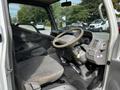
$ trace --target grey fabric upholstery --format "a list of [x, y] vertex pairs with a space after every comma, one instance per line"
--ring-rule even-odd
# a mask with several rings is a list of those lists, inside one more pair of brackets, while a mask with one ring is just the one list
[[60, 78], [62, 75], [64, 71], [63, 67], [55, 60], [49, 56], [36, 56], [38, 57], [34, 57], [28, 60], [21, 62], [17, 65], [17, 72], [16, 76], [20, 87], [22, 87], [22, 89], [20, 90], [24, 90], [23, 88], [26, 83], [36, 82], [40, 85], [51, 82], [53, 82]]

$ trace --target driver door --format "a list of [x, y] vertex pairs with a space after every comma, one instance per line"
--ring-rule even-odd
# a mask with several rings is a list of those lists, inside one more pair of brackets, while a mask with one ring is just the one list
[[[106, 88], [105, 90], [120, 90], [120, 33], [118, 37], [118, 38], [114, 47], [114, 50], [111, 63], [110, 64], [110, 71], [109, 71], [107, 83]], [[112, 0], [113, 2], [114, 7], [115, 11], [115, 12], [117, 19], [118, 25], [120, 21], [120, 16], [119, 18], [120, 12], [119, 14], [120, 10], [120, 9], [118, 9], [120, 6], [119, 1], [114, 1]], [[119, 25], [118, 26], [119, 28]], [[118, 30], [119, 32], [119, 29]]]
[[110, 69], [107, 81], [106, 89], [104, 90], [120, 90], [120, 57], [119, 59], [120, 55], [120, 50], [119, 52], [120, 48], [120, 43], [119, 45], [120, 41], [120, 34], [117, 41], [117, 42], [114, 49], [112, 60], [110, 64]]

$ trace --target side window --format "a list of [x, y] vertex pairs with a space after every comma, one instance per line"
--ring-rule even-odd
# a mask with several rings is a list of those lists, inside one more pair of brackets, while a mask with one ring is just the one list
[[50, 35], [51, 29], [51, 24], [49, 20], [49, 18], [47, 12], [44, 8], [40, 7], [30, 6], [32, 5], [17, 4], [9, 4], [10, 15], [11, 19], [11, 23], [18, 26], [18, 27], [25, 28], [27, 30], [28, 30], [32, 31], [37, 32], [37, 31], [44, 34]]

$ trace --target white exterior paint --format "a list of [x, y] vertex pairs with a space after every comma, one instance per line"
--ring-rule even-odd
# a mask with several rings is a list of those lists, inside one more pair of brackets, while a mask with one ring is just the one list
[[[1, 44], [0, 42], [0, 90], [10, 90], [10, 88], [8, 88], [7, 79], [6, 70], [5, 63], [7, 58], [6, 54], [7, 56], [7, 44], [8, 46], [7, 37], [7, 33], [6, 33], [7, 31], [5, 27], [5, 20], [4, 22], [5, 15], [3, 14], [4, 10], [2, 2], [3, 4], [3, 2], [7, 0], [0, 0], [0, 35], [2, 32], [2, 37], [3, 39]], [[111, 0], [104, 0], [105, 7], [106, 7], [109, 18], [111, 28], [110, 26], [111, 33], [110, 36], [110, 40], [108, 50], [109, 50], [107, 58], [110, 62], [111, 58], [112, 52], [113, 51], [113, 47], [117, 38], [118, 34], [118, 29], [115, 17], [113, 6]], [[107, 80], [109, 68], [109, 66], [107, 66], [106, 69], [104, 84], [103, 90], [105, 90], [105, 88]]]
[[6, 69], [5, 65], [6, 61], [6, 57], [7, 53], [6, 55], [7, 49], [7, 38], [5, 24], [4, 20], [4, 16], [3, 12], [4, 12], [3, 4], [3, 0], [0, 0], [0, 34], [2, 34], [2, 44], [0, 41], [0, 90], [8, 90], [7, 80], [6, 73]]
[[[118, 37], [118, 27], [116, 17], [114, 12], [113, 3], [112, 5], [112, 0], [103, 0], [104, 2], [105, 7], [108, 15], [108, 19], [110, 24], [110, 37], [108, 49], [107, 60], [110, 61], [112, 60], [111, 56], [112, 56], [113, 49], [116, 41]], [[109, 65], [107, 65], [105, 71], [105, 73], [103, 85], [103, 90], [105, 90], [108, 77], [109, 71]]]

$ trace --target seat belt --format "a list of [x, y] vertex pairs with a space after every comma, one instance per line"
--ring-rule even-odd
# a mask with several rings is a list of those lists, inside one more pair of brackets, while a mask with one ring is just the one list
[[37, 83], [35, 82], [32, 82], [24, 84], [25, 88], [25, 90], [41, 90], [41, 86]]

